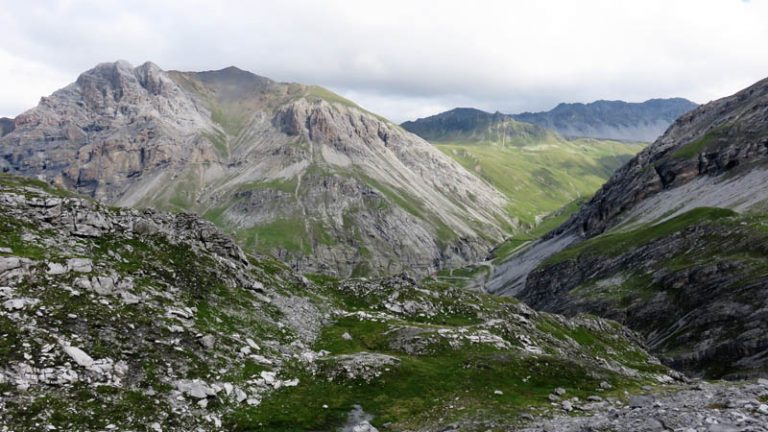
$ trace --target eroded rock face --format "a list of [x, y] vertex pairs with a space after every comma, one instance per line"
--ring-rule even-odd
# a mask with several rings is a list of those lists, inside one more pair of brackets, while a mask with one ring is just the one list
[[[589, 203], [584, 206], [572, 219], [549, 236], [570, 230], [576, 230], [584, 237], [594, 236], [620, 223], [633, 208], [646, 199], [665, 190], [677, 188], [701, 176], [717, 177], [728, 172], [738, 175], [756, 167], [764, 166], [768, 160], [768, 80], [764, 80], [732, 96], [709, 103], [684, 115], [673, 124], [665, 134], [614, 174]], [[746, 195], [755, 191], [741, 191]]]
[[588, 312], [615, 319], [645, 335], [649, 345], [667, 364], [693, 375], [734, 378], [765, 374], [768, 324], [765, 318], [768, 305], [768, 238], [764, 231], [742, 224], [738, 219], [695, 223], [679, 231], [617, 254], [585, 253], [558, 263], [543, 266], [529, 274], [527, 287], [519, 296], [533, 307], [560, 313]]
[[147, 63], [135, 69], [125, 62], [101, 64], [80, 76], [76, 82], [41, 100], [37, 107], [17, 116], [13, 133], [5, 136], [1, 146], [7, 169], [26, 175], [44, 177], [62, 185], [113, 203], [137, 182], [142, 174], [211, 159], [210, 145], [199, 139], [199, 131], [212, 126], [204, 111], [155, 65]]
[[662, 137], [614, 174], [611, 180], [566, 223], [498, 268], [489, 286], [496, 292], [516, 295], [538, 308], [565, 313], [590, 312], [614, 318], [645, 334], [654, 350], [671, 365], [697, 375], [736, 377], [765, 373], [767, 345], [765, 321], [761, 319], [768, 280], [764, 213], [768, 197], [768, 79], [730, 97], [709, 103], [681, 117]]
[[13, 120], [13, 119], [12, 119], [4, 117], [0, 118], [0, 137], [12, 132], [15, 128], [15, 124]]
[[238, 237], [252, 251], [272, 253], [305, 271], [363, 275], [391, 274], [407, 269], [423, 274], [483, 257], [491, 247], [491, 239], [504, 237], [517, 223], [506, 214], [506, 198], [425, 141], [323, 89], [295, 84], [282, 84], [234, 68], [202, 73], [164, 72], [151, 62], [135, 68], [124, 62], [102, 64], [82, 74], [76, 82], [41, 100], [39, 106], [18, 116], [0, 140], [0, 169], [48, 180], [115, 205], [196, 211]]

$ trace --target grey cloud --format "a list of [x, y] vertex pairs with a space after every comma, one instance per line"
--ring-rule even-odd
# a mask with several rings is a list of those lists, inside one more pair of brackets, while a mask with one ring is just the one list
[[[602, 99], [643, 100], [654, 97], [684, 96], [701, 102], [733, 92], [768, 74], [768, 57], [755, 55], [768, 37], [766, 2], [705, 2], [686, 0], [672, 3], [661, 0], [602, 2], [596, 0], [535, 2], [490, 0], [480, 2], [391, 0], [387, 2], [327, 0], [240, 1], [104, 0], [8, 2], [0, 10], [0, 36], [5, 42], [0, 49], [13, 58], [47, 66], [49, 74], [25, 83], [31, 93], [60, 83], [63, 75], [74, 81], [77, 74], [99, 62], [124, 59], [137, 64], [150, 59], [165, 69], [206, 70], [234, 65], [277, 80], [320, 84], [357, 99], [366, 107], [400, 122], [412, 114], [460, 105], [507, 112], [549, 109], [558, 103]], [[0, 114], [15, 114], [20, 106], [36, 100], [41, 94], [21, 98], [20, 90], [0, 89]], [[1, 65], [0, 78], [9, 79], [14, 75]]]

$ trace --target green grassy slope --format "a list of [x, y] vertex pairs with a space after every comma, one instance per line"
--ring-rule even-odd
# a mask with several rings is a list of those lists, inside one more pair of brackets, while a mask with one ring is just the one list
[[[388, 423], [387, 430], [431, 430], [436, 425], [456, 422], [466, 425], [461, 430], [486, 430], [490, 424], [516, 425], [522, 412], [546, 412], [550, 409], [548, 395], [557, 386], [565, 387], [569, 395], [584, 398], [595, 392], [601, 381], [607, 380], [616, 388], [636, 388], [655, 374], [664, 372], [663, 368], [648, 362], [648, 357], [616, 333], [618, 326], [599, 332], [590, 327], [593, 323], [587, 319], [576, 326], [554, 316], [536, 314], [520, 327], [517, 314], [527, 309], [515, 300], [466, 291], [447, 284], [428, 281], [416, 286], [393, 279], [382, 283], [340, 282], [321, 276], [315, 276], [319, 294], [327, 297], [342, 313], [324, 328], [313, 349], [329, 352], [327, 361], [313, 374], [296, 365], [302, 384], [278, 392], [259, 406], [240, 409], [227, 418], [227, 426], [238, 431], [262, 430], [279, 431], [310, 430], [335, 430], [343, 423], [353, 405], [359, 405], [374, 417], [372, 421], [377, 428]], [[326, 371], [333, 368], [339, 356], [364, 353], [385, 354], [399, 361], [381, 370], [380, 374], [370, 379], [342, 377], [329, 378]], [[525, 352], [525, 338], [513, 340], [511, 349], [485, 342], [473, 342], [471, 338], [481, 334], [488, 340], [497, 337], [504, 339], [529, 334], [533, 343], [544, 350], [539, 356]], [[593, 356], [599, 356], [640, 371], [638, 378], [633, 379], [599, 368], [589, 359]], [[397, 301], [421, 305], [427, 308], [414, 312], [394, 312], [385, 305]], [[403, 340], [411, 340], [411, 348]]]
[[570, 141], [558, 139], [549, 139], [536, 144], [513, 146], [503, 146], [498, 142], [446, 142], [434, 143], [438, 148], [468, 169], [486, 180], [510, 198], [509, 213], [531, 226], [536, 225], [541, 217], [557, 210], [576, 199], [590, 196], [608, 179], [611, 173], [643, 148], [639, 145], [611, 141], [589, 140], [585, 139]]

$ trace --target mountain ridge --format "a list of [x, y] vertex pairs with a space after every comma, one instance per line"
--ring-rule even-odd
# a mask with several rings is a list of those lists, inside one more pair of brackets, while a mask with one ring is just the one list
[[564, 313], [588, 312], [618, 319], [647, 336], [652, 349], [672, 366], [692, 374], [718, 378], [762, 375], [766, 362], [765, 320], [761, 315], [768, 279], [764, 231], [768, 192], [768, 78], [737, 93], [702, 106], [679, 118], [659, 139], [618, 170], [604, 186], [566, 222], [498, 267], [488, 286], [491, 291], [515, 295], [537, 308]]
[[76, 82], [41, 100], [39, 106], [15, 117], [16, 130], [1, 139], [3, 170], [47, 179], [113, 204], [199, 212], [237, 236], [252, 251], [273, 254], [306, 271], [321, 271], [345, 275], [394, 274], [408, 267], [420, 275], [480, 257], [490, 249], [492, 240], [515, 228], [516, 222], [505, 213], [505, 197], [424, 141], [320, 87], [276, 82], [236, 68], [198, 73], [164, 71], [150, 61], [137, 67], [121, 61], [101, 64], [79, 76]]
[[490, 113], [474, 108], [454, 108], [454, 109], [427, 117], [412, 121], [407, 121], [401, 124], [403, 128], [420, 136], [428, 141], [441, 142], [449, 141], [453, 142], [466, 140], [471, 141], [480, 141], [501, 142], [506, 145], [508, 139], [509, 145], [521, 145], [529, 141], [551, 139], [555, 140], [560, 139], [549, 130], [528, 122], [518, 122], [511, 116], [500, 112]]
[[574, 137], [584, 137], [651, 142], [661, 135], [676, 118], [699, 105], [683, 98], [655, 98], [636, 103], [617, 100], [599, 100], [588, 103], [561, 103], [551, 110], [542, 112], [527, 112], [511, 115], [515, 119], [529, 122], [552, 129], [565, 136]]

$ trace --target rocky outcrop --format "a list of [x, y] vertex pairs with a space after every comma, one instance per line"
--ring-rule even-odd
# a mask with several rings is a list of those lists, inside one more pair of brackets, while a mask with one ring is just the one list
[[534, 113], [527, 112], [511, 116], [518, 120], [531, 123], [554, 130], [567, 137], [584, 137], [630, 141], [652, 142], [663, 133], [678, 117], [696, 108], [697, 104], [682, 98], [673, 98], [669, 99], [653, 99], [640, 103], [629, 103], [621, 101], [609, 101], [601, 100], [586, 104], [578, 103], [561, 103], [550, 111]]
[[[1, 428], [16, 430], [50, 429], [79, 430], [105, 429], [109, 424], [138, 425], [158, 424], [153, 430], [193, 430], [199, 427], [221, 427], [221, 412], [206, 409], [209, 403], [233, 407], [258, 405], [264, 396], [278, 388], [298, 385], [298, 378], [280, 375], [284, 363], [297, 358], [315, 358], [309, 347], [329, 315], [314, 304], [281, 290], [304, 286], [304, 282], [281, 266], [250, 257], [210, 223], [190, 214], [166, 214], [149, 210], [115, 209], [51, 188], [42, 183], [2, 175], [0, 179], [2, 234], [0, 253], [0, 385], [3, 389]], [[238, 372], [255, 361], [270, 366], [269, 375], [243, 379]], [[79, 403], [89, 399], [111, 409], [94, 411]], [[55, 403], [37, 414], [33, 423], [28, 413], [49, 400]], [[58, 406], [65, 407], [69, 414], [50, 419]], [[282, 347], [276, 335], [291, 346]]]
[[274, 254], [305, 271], [323, 271], [342, 275], [391, 274], [407, 268], [423, 274], [476, 259], [487, 253], [494, 238], [501, 238], [516, 226], [505, 210], [507, 200], [498, 192], [417, 137], [324, 89], [296, 84], [283, 84], [234, 68], [205, 72], [165, 72], [150, 62], [135, 68], [124, 62], [102, 64], [82, 74], [76, 82], [42, 99], [38, 106], [16, 117], [15, 130], [0, 138], [1, 170], [44, 179], [106, 202], [123, 206], [197, 212], [236, 236], [251, 251]]
[[350, 381], [360, 380], [369, 383], [396, 368], [400, 361], [397, 357], [376, 353], [361, 352], [353, 354], [335, 356], [324, 359], [323, 373], [331, 380]]
[[698, 218], [675, 229], [668, 228], [678, 222], [679, 218], [660, 225], [656, 229], [670, 229], [669, 233], [647, 242], [640, 242], [622, 249], [590, 249], [590, 241], [581, 246], [583, 251], [572, 258], [559, 259], [558, 255], [529, 275], [526, 287], [518, 296], [535, 308], [566, 314], [586, 312], [615, 319], [645, 335], [649, 346], [667, 364], [692, 375], [734, 378], [764, 375], [767, 366], [768, 340], [765, 336], [768, 328], [764, 315], [768, 307], [768, 238], [762, 228], [766, 223], [765, 218], [757, 219], [726, 215], [714, 219]]
[[570, 432], [609, 430], [619, 432], [650, 432], [665, 431], [708, 432], [763, 432], [768, 421], [768, 405], [764, 402], [768, 395], [768, 381], [735, 385], [699, 383], [687, 385], [678, 392], [651, 394], [631, 397], [628, 404], [613, 398], [606, 400], [600, 397], [578, 402], [581, 415], [569, 416], [564, 413], [550, 419], [537, 419], [519, 430], [523, 432], [543, 432], [547, 431]]

